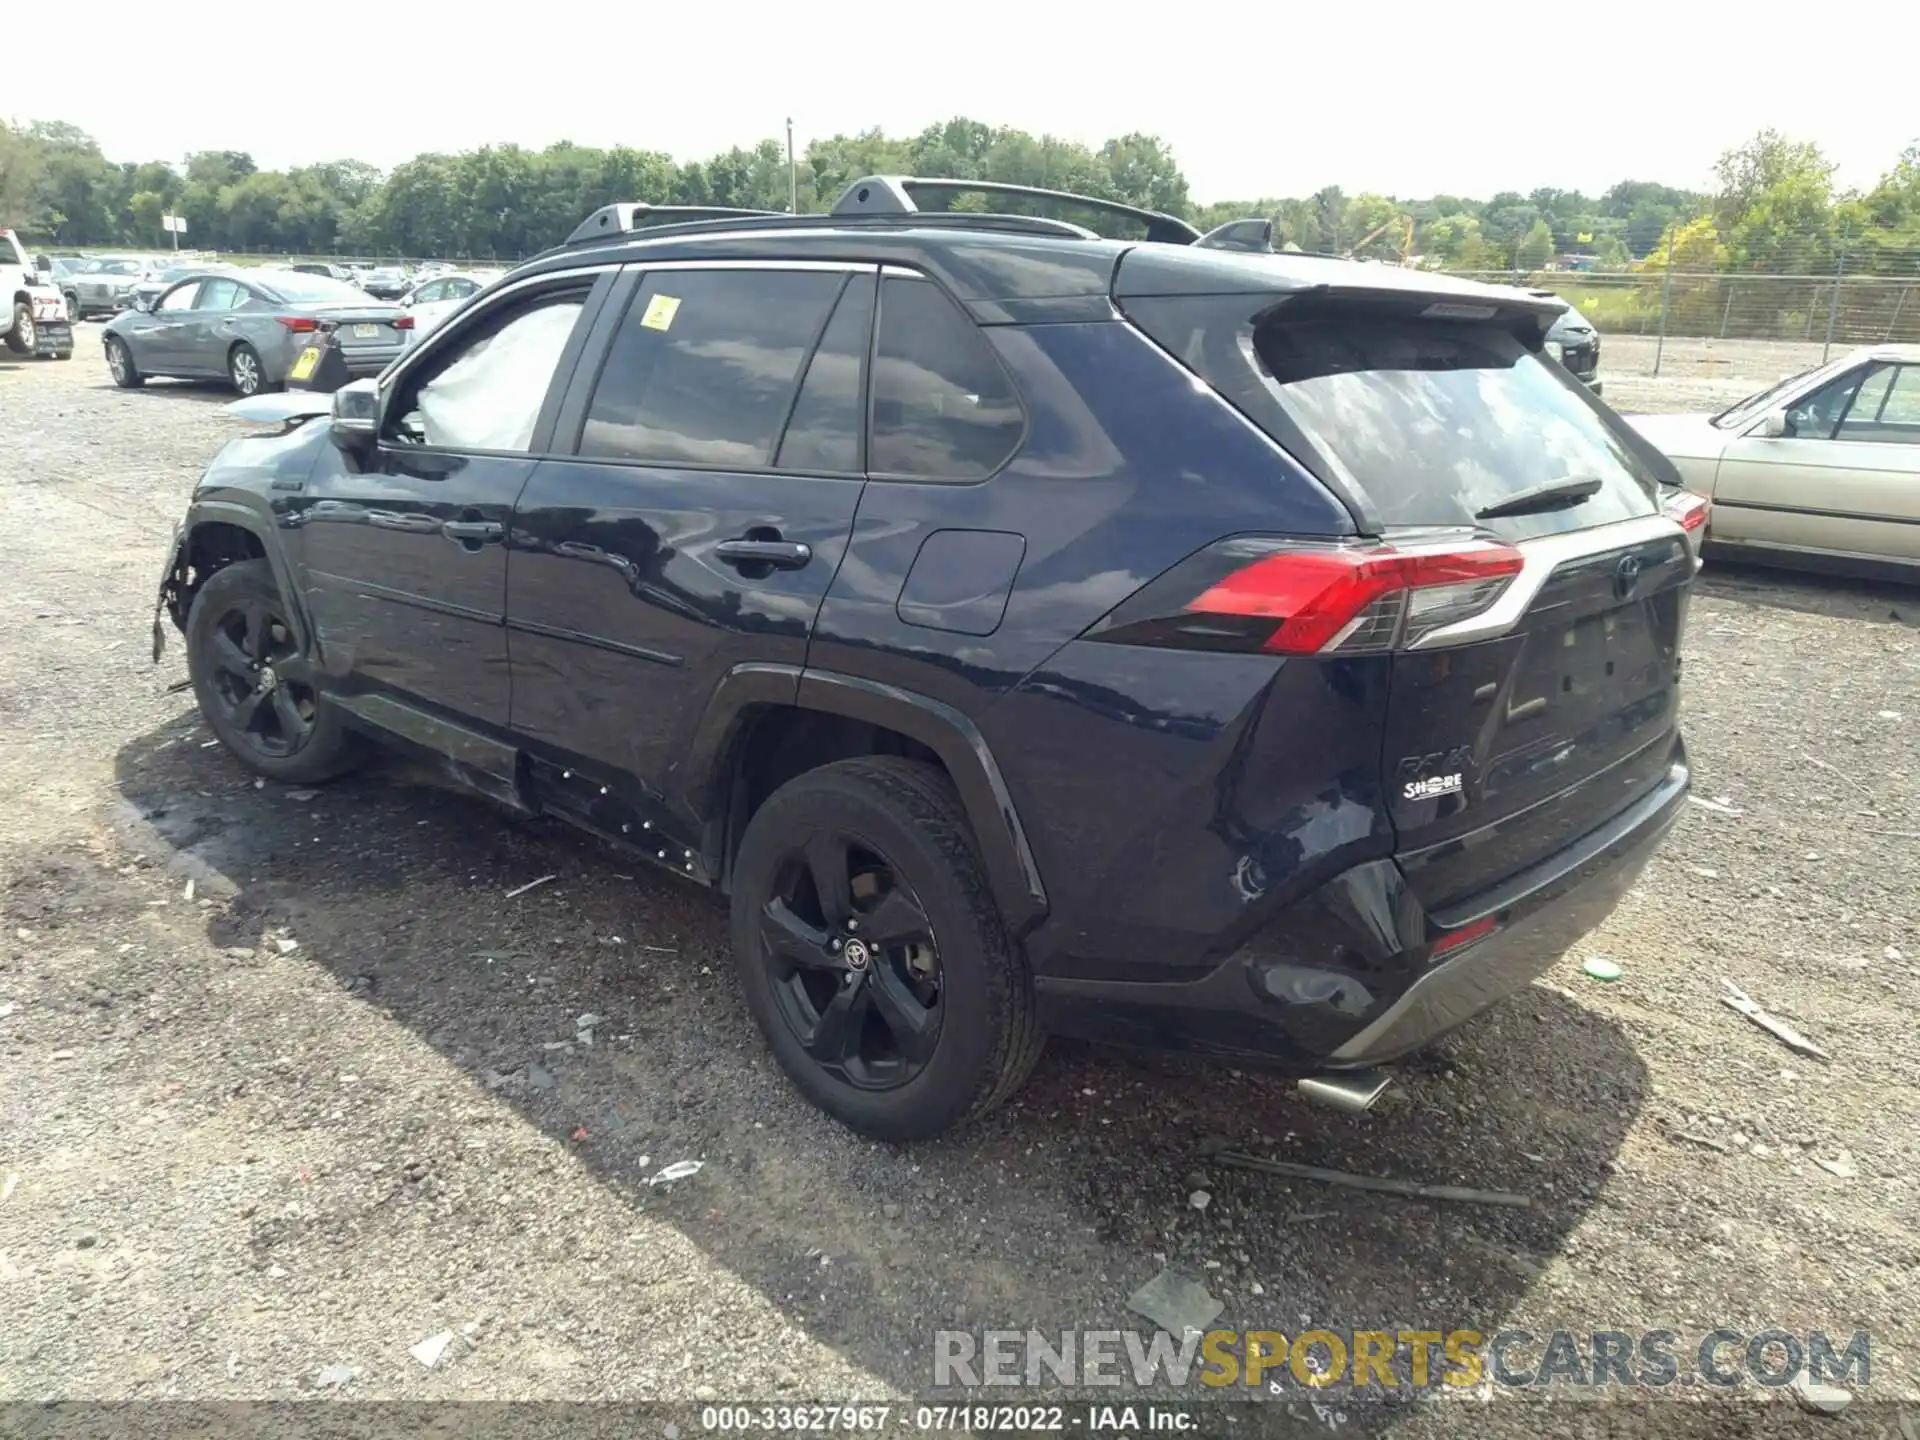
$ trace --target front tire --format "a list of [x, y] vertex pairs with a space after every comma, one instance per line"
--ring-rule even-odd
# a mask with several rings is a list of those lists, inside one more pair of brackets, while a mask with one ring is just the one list
[[70, 323], [77, 326], [85, 319], [77, 292], [63, 292], [66, 299]]
[[343, 713], [322, 698], [317, 688], [318, 668], [302, 651], [269, 563], [264, 559], [234, 563], [212, 574], [195, 596], [186, 627], [186, 649], [192, 686], [203, 717], [228, 751], [257, 774], [286, 783], [309, 784], [332, 778], [357, 764], [361, 754], [359, 738], [346, 728]]
[[807, 1099], [862, 1135], [897, 1142], [926, 1139], [986, 1113], [1012, 1094], [1030, 1074], [1044, 1044], [1027, 967], [998, 914], [964, 810], [946, 775], [931, 765], [892, 756], [841, 761], [801, 775], [776, 791], [755, 813], [742, 839], [733, 870], [732, 947], [747, 1003], [782, 1068]]
[[19, 302], [13, 308], [11, 328], [6, 332], [4, 343], [9, 350], [17, 354], [32, 354], [37, 346], [37, 334], [31, 306], [28, 302]]
[[145, 377], [140, 372], [127, 344], [117, 335], [108, 335], [104, 343], [105, 353], [110, 372], [117, 386], [126, 389], [140, 388], [144, 383]]

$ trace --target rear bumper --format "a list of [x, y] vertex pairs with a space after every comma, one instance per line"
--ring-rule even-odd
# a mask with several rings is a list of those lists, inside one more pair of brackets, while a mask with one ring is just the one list
[[[1652, 792], [1592, 832], [1499, 885], [1439, 912], [1425, 911], [1392, 860], [1365, 861], [1289, 908], [1280, 921], [1201, 979], [1156, 983], [1037, 977], [1042, 1021], [1052, 1032], [1111, 1043], [1179, 1050], [1302, 1073], [1365, 1068], [1411, 1053], [1533, 981], [1615, 908], [1684, 808], [1690, 774], [1678, 748], [1668, 773]], [[1469, 935], [1491, 922], [1488, 934], [1434, 954], [1450, 932]]]

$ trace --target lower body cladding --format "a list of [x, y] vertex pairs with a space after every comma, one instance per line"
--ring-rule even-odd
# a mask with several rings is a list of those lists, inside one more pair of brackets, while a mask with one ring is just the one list
[[1411, 1054], [1537, 978], [1616, 907], [1683, 809], [1690, 776], [1678, 743], [1667, 775], [1652, 791], [1581, 839], [1477, 896], [1431, 914], [1420, 904], [1392, 859], [1365, 860], [1298, 900], [1247, 944], [1203, 976], [1189, 980], [1126, 981], [1037, 976], [1043, 1025], [1053, 1033], [1125, 1046], [1176, 1050], [1301, 1076], [1304, 1097], [1345, 1110], [1365, 1110], [1386, 1086], [1388, 1077], [1372, 1068]]

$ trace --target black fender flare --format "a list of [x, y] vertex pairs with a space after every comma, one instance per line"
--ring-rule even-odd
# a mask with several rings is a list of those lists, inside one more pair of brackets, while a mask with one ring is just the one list
[[734, 667], [714, 689], [696, 729], [686, 771], [688, 782], [680, 799], [702, 819], [710, 873], [721, 873], [733, 760], [751, 708], [774, 705], [841, 716], [894, 730], [924, 744], [938, 756], [951, 776], [981, 848], [990, 885], [1004, 921], [1015, 936], [1026, 934], [1048, 913], [1048, 900], [1035, 858], [1001, 770], [979, 728], [958, 709], [917, 692], [870, 679], [784, 665], [749, 664]]
[[[277, 538], [278, 523], [269, 509], [237, 499], [211, 497], [192, 500], [176, 535], [174, 552], [166, 573], [170, 578], [177, 573], [190, 549], [193, 533], [201, 527], [216, 524], [229, 526], [249, 532], [260, 545], [289, 608], [288, 618], [298, 633], [296, 637], [303, 650], [310, 648], [313, 635], [304, 600], [286, 553]], [[186, 616], [178, 617], [183, 626]]]

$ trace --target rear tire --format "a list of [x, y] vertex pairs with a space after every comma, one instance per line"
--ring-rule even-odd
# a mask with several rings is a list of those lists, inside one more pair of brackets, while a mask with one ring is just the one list
[[104, 344], [106, 357], [110, 372], [115, 382], [120, 388], [129, 389], [139, 388], [143, 385], [146, 377], [140, 373], [128, 346], [118, 335], [107, 335]]
[[[745, 830], [733, 869], [732, 946], [746, 1001], [782, 1069], [811, 1102], [860, 1134], [895, 1143], [927, 1139], [996, 1108], [1026, 1080], [1044, 1047], [1029, 973], [999, 914], [963, 808], [947, 776], [929, 764], [892, 756], [838, 761], [790, 780], [760, 807]], [[858, 1004], [859, 1053], [822, 1061], [829, 1010]], [[836, 922], [815, 876], [817, 845], [838, 854], [851, 916]], [[821, 941], [812, 961], [793, 963], [783, 942], [791, 939], [782, 919]], [[932, 1015], [931, 1041], [907, 1039], [898, 1018], [910, 1012], [914, 1023]], [[921, 1012], [902, 1002], [908, 989], [918, 994]], [[897, 944], [888, 937], [911, 933], [925, 938]], [[917, 923], [898, 925], [902, 912]]]
[[11, 328], [5, 333], [4, 342], [7, 349], [16, 354], [32, 354], [36, 348], [37, 340], [35, 324], [30, 303], [20, 302], [13, 306]]
[[262, 559], [234, 563], [215, 572], [198, 590], [189, 614], [185, 634], [189, 674], [201, 713], [225, 748], [253, 772], [283, 783], [310, 784], [332, 778], [358, 765], [364, 753], [361, 739], [346, 727], [343, 713], [318, 694], [318, 668], [300, 650], [269, 561]]
[[268, 378], [258, 352], [245, 341], [234, 346], [229, 355], [229, 380], [237, 393], [244, 398], [277, 390], [279, 386]]

